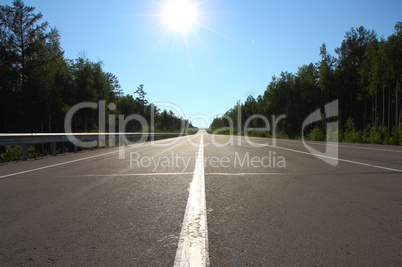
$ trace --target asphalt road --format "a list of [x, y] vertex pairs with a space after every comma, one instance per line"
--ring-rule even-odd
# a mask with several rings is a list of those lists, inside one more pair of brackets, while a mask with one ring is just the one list
[[[213, 266], [287, 266], [291, 265], [312, 266], [344, 265], [349, 266], [402, 266], [402, 147], [347, 144], [339, 144], [339, 161], [333, 156], [315, 156], [326, 149], [325, 143], [309, 141], [308, 145], [320, 152], [311, 155], [301, 141], [276, 140], [276, 146], [271, 139], [250, 138], [251, 144], [243, 137], [213, 136], [201, 131], [194, 136], [169, 139], [127, 147], [121, 155], [126, 159], [119, 159], [119, 148], [111, 148], [62, 155], [0, 166], [0, 266], [32, 266], [59, 265], [100, 266], [179, 266], [198, 261]], [[337, 161], [335, 167], [322, 159]], [[207, 224], [203, 230], [203, 219]]]

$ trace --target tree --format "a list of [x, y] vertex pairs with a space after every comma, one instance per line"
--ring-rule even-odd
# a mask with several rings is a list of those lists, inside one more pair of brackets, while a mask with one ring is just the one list
[[338, 57], [334, 75], [336, 80], [335, 83], [338, 89], [338, 94], [340, 106], [340, 117], [341, 125], [344, 118], [352, 117], [359, 129], [362, 128], [364, 124], [361, 114], [363, 114], [362, 101], [359, 101], [358, 96], [362, 94], [362, 87], [360, 83], [360, 77], [359, 72], [366, 57], [365, 53], [368, 45], [376, 35], [373, 30], [368, 30], [361, 26], [357, 29], [353, 28], [347, 32], [345, 38], [342, 42], [341, 46], [335, 50]]
[[148, 101], [146, 99], [146, 94], [147, 94], [144, 89], [144, 85], [142, 84], [141, 83], [135, 92], [135, 94], [138, 94], [138, 97], [136, 99], [137, 104], [138, 102], [139, 108], [138, 114], [142, 116], [146, 119], [148, 123], [150, 123], [151, 109], [152, 108], [148, 105]]
[[5, 8], [1, 6], [0, 11], [0, 86], [0, 132], [5, 132], [16, 128], [16, 121], [12, 117], [18, 114], [18, 108], [20, 93], [19, 73], [14, 66], [17, 59], [16, 51], [13, 49], [11, 41], [9, 37], [9, 32], [6, 23], [6, 17]]
[[[400, 104], [401, 92], [402, 68], [402, 22], [397, 22], [394, 28], [396, 32], [390, 36], [387, 40], [386, 55], [390, 63], [391, 67], [393, 71], [392, 83], [392, 87], [394, 90], [393, 96], [395, 107], [395, 126], [398, 127], [402, 118], [402, 108]], [[401, 110], [401, 113], [398, 111]]]
[[144, 90], [144, 85], [142, 84], [141, 83], [135, 92], [135, 94], [138, 94], [138, 97], [136, 99], [139, 103], [140, 101], [141, 106], [144, 107], [148, 104], [148, 102], [145, 97], [146, 97], [146, 93], [147, 94]]
[[[398, 22], [395, 27], [395, 33], [386, 39], [378, 40], [374, 31], [361, 27], [348, 31], [340, 47], [334, 50], [339, 57], [335, 58], [328, 54], [325, 42], [320, 49], [321, 60], [317, 63], [300, 66], [296, 74], [281, 72], [279, 77], [273, 76], [264, 93], [255, 99], [249, 97], [242, 106], [244, 119], [256, 114], [265, 115], [268, 119], [272, 115], [286, 114], [286, 120], [282, 120], [278, 126], [278, 131], [285, 131], [289, 137], [300, 135], [302, 122], [309, 114], [333, 100], [339, 98], [339, 124], [350, 133], [351, 120], [356, 128], [354, 141], [364, 140], [360, 136], [363, 131], [369, 132], [377, 128], [383, 133], [387, 127], [389, 133], [392, 126], [398, 126], [402, 117], [401, 95], [402, 63], [402, 23]], [[225, 113], [236, 123], [238, 111], [236, 106]], [[224, 118], [215, 118], [211, 126], [216, 127], [226, 126]], [[386, 143], [390, 140], [395, 140], [399, 137], [385, 138], [379, 141]], [[395, 103], [395, 114], [391, 113], [391, 105]], [[399, 131], [395, 127], [390, 135], [394, 135]], [[314, 131], [322, 131], [321, 127], [316, 127]], [[378, 128], [377, 124], [381, 123], [382, 127]]]
[[2, 14], [2, 23], [5, 29], [2, 33], [2, 39], [5, 38], [10, 48], [15, 54], [17, 58], [16, 64], [14, 66], [17, 70], [19, 74], [20, 89], [22, 93], [24, 127], [24, 131], [28, 131], [27, 85], [26, 87], [27, 76], [31, 68], [35, 68], [36, 64], [29, 64], [36, 52], [35, 46], [37, 42], [40, 42], [49, 37], [45, 32], [48, 22], [37, 24], [42, 17], [42, 13], [34, 14], [35, 7], [25, 6], [22, 0], [15, 0], [12, 6], [1, 6]]
[[325, 43], [323, 43], [320, 49], [320, 52], [321, 60], [318, 64], [318, 85], [322, 92], [324, 92], [325, 98], [324, 96], [325, 101], [323, 102], [328, 103], [333, 99], [332, 98], [335, 94], [335, 92], [333, 92], [334, 82], [334, 67], [335, 59], [331, 56], [328, 54]]

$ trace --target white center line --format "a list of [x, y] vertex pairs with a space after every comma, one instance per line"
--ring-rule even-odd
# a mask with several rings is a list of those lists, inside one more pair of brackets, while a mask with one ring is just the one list
[[204, 151], [203, 134], [201, 137], [200, 145], [198, 153], [192, 182], [190, 187], [189, 196], [184, 217], [177, 251], [175, 259], [174, 266], [209, 266], [208, 245], [207, 216], [206, 210], [205, 187], [204, 162]]

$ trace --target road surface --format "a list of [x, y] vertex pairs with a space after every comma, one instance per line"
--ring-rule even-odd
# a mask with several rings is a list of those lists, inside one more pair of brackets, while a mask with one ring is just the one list
[[287, 266], [291, 265], [312, 266], [344, 265], [351, 266], [402, 266], [402, 147], [349, 144], [339, 144], [337, 167], [323, 161], [326, 156], [316, 157], [321, 152], [325, 152], [326, 144], [321, 142], [307, 142], [317, 152], [312, 154], [300, 141], [271, 139], [219, 136], [200, 131], [195, 135], [124, 147], [125, 151], [119, 153], [119, 147], [62, 155], [0, 166], [0, 266], [28, 265], [35, 266], [56, 265], [103, 266], [179, 266], [194, 265], [229, 266]]

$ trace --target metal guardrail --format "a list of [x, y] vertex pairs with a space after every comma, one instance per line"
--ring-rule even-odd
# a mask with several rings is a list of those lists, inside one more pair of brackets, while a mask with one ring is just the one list
[[[0, 146], [15, 145], [22, 145], [23, 162], [27, 160], [27, 145], [32, 144], [37, 144], [50, 143], [53, 156], [57, 155], [56, 143], [67, 142], [71, 142], [70, 139], [74, 138], [80, 141], [102, 140], [99, 145], [102, 147], [105, 147], [105, 139], [113, 140], [111, 147], [113, 147], [116, 139], [119, 139], [119, 145], [123, 145], [123, 138], [146, 138], [146, 140], [154, 139], [159, 137], [168, 138], [182, 136], [188, 134], [178, 133], [151, 133], [146, 132], [142, 133], [48, 133], [26, 134], [18, 134], [14, 133], [10, 134], [0, 134]], [[78, 146], [74, 145], [74, 152], [77, 153], [77, 147]]]

